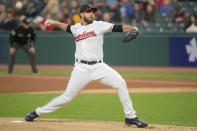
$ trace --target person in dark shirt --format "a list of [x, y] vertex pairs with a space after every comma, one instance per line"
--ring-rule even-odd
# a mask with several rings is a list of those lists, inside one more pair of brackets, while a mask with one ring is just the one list
[[16, 28], [18, 23], [17, 22], [15, 18], [14, 20], [14, 17], [12, 13], [8, 13], [7, 15], [7, 19], [4, 24], [3, 27], [3, 29], [8, 30], [12, 30]]
[[106, 12], [110, 13], [111, 17], [111, 21], [114, 22], [121, 22], [121, 19], [120, 8], [116, 2], [112, 2], [112, 4], [111, 2], [107, 8], [106, 6]]
[[142, 23], [145, 24], [150, 23], [154, 23], [155, 21], [155, 11], [152, 5], [151, 4], [147, 4], [149, 5], [146, 5], [145, 12], [143, 14], [143, 18]]
[[143, 11], [141, 9], [139, 2], [136, 1], [133, 5], [134, 9], [134, 11], [132, 15], [131, 16], [131, 21], [133, 24], [140, 23], [142, 22], [143, 18]]
[[186, 23], [187, 21], [187, 17], [185, 13], [180, 10], [180, 7], [176, 7], [173, 12], [174, 13], [173, 20], [174, 23]]
[[32, 27], [31, 28], [31, 23], [30, 19], [26, 18], [22, 21], [22, 22], [20, 26], [13, 30], [11, 32], [9, 37], [11, 46], [9, 52], [8, 72], [8, 74], [11, 74], [13, 71], [13, 69], [15, 61], [15, 55], [17, 50], [19, 49], [23, 49], [27, 54], [30, 60], [31, 68], [32, 66], [32, 71], [34, 74], [38, 73], [36, 66], [35, 55], [35, 50], [34, 46], [35, 40], [35, 36], [36, 36]]

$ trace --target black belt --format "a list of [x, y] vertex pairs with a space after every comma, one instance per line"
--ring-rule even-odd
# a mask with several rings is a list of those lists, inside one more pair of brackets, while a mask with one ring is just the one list
[[75, 59], [77, 63], [78, 62], [85, 64], [92, 65], [97, 63], [101, 63], [102, 61], [101, 60], [97, 61], [88, 61]]

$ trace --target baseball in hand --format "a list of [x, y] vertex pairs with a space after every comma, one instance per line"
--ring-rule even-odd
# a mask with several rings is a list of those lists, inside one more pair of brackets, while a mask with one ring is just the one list
[[49, 20], [46, 20], [44, 24], [46, 26], [50, 25], [49, 24]]

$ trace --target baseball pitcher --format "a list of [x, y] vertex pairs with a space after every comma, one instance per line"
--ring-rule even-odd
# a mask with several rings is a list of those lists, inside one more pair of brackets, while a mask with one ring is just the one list
[[31, 122], [39, 116], [50, 113], [55, 111], [64, 105], [68, 104], [74, 97], [78, 95], [81, 90], [89, 83], [94, 80], [96, 80], [103, 84], [117, 89], [118, 94], [121, 102], [124, 109], [125, 117], [125, 125], [135, 125], [140, 128], [147, 127], [148, 124], [137, 117], [130, 98], [125, 80], [113, 69], [103, 62], [103, 37], [105, 33], [110, 32], [127, 32], [122, 38], [123, 42], [127, 42], [131, 40], [137, 36], [138, 32], [137, 27], [128, 25], [116, 25], [111, 23], [107, 23], [102, 21], [94, 21], [94, 14], [97, 10], [97, 8], [93, 7], [89, 4], [86, 4], [81, 7], [80, 12], [81, 17], [82, 21], [74, 25], [70, 25], [59, 22], [53, 20], [47, 19], [45, 23], [47, 25], [52, 25], [61, 29], [65, 31], [73, 34], [75, 38], [76, 47], [75, 58], [75, 64], [69, 81], [66, 89], [64, 93], [51, 101], [49, 103], [42, 107], [37, 108], [37, 109], [26, 116], [25, 119], [26, 121]]

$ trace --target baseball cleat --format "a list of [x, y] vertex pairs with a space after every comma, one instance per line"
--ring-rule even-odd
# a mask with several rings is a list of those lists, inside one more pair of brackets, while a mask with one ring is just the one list
[[148, 126], [148, 123], [145, 122], [141, 120], [140, 121], [138, 117], [137, 117], [132, 119], [126, 118], [125, 119], [125, 124], [129, 126], [131, 125], [135, 125], [139, 128], [144, 128]]
[[35, 111], [31, 112], [31, 113], [26, 115], [25, 120], [25, 121], [29, 122], [33, 122], [34, 119], [38, 117], [39, 117]]

